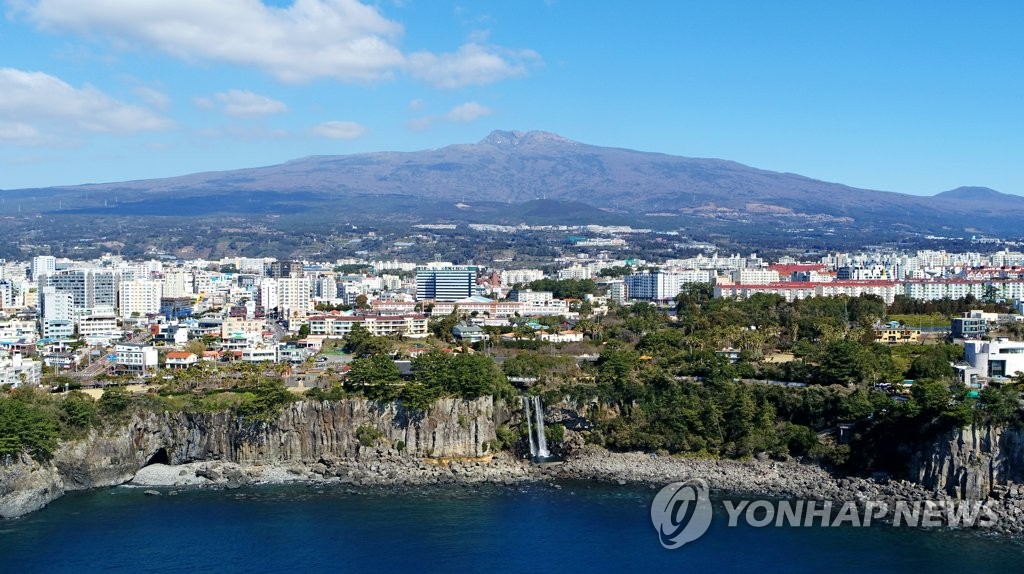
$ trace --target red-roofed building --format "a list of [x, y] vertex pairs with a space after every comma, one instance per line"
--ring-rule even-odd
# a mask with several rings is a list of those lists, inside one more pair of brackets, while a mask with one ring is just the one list
[[183, 369], [195, 365], [198, 361], [198, 357], [194, 354], [190, 352], [167, 352], [165, 359], [165, 367], [169, 369]]
[[375, 336], [400, 335], [411, 338], [424, 338], [428, 336], [428, 321], [426, 316], [417, 314], [401, 315], [344, 315], [332, 313], [307, 317], [310, 328], [310, 335], [323, 335], [328, 337], [341, 338], [348, 334], [354, 325], [358, 324]]

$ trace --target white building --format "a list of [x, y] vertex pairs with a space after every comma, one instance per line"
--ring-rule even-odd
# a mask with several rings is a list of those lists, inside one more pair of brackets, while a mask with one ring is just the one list
[[56, 258], [52, 256], [38, 256], [32, 258], [31, 265], [31, 277], [34, 281], [38, 282], [41, 277], [52, 274], [56, 272]]
[[296, 277], [292, 276], [276, 279], [278, 291], [278, 308], [283, 316], [292, 317], [304, 316], [309, 311], [313, 309], [312, 299], [310, 295], [310, 278], [302, 276]]
[[192, 276], [191, 272], [183, 269], [172, 269], [164, 272], [162, 280], [162, 292], [164, 297], [185, 297], [194, 295]]
[[778, 271], [771, 269], [753, 269], [746, 268], [733, 271], [731, 275], [733, 282], [743, 284], [761, 284], [778, 282], [780, 279]]
[[36, 339], [36, 322], [29, 320], [7, 319], [5, 320], [0, 320], [0, 343], [9, 344], [19, 342], [33, 343]]
[[112, 307], [105, 309], [89, 309], [78, 315], [76, 319], [79, 336], [89, 344], [107, 344], [113, 340], [121, 338], [122, 334]]
[[545, 303], [554, 300], [553, 292], [549, 291], [533, 291], [529, 289], [512, 291], [509, 295], [509, 300], [525, 303]]
[[630, 299], [665, 301], [673, 299], [689, 284], [702, 283], [709, 283], [711, 279], [711, 272], [707, 270], [686, 270], [670, 271], [658, 270], [653, 272], [634, 273], [624, 278], [627, 294]]
[[559, 270], [557, 272], [557, 279], [562, 280], [582, 280], [592, 278], [594, 274], [593, 270], [588, 266], [576, 264]]
[[242, 362], [250, 363], [277, 362], [277, 349], [274, 347], [265, 347], [259, 346], [257, 347], [249, 347], [242, 350], [240, 358]]
[[11, 353], [4, 351], [0, 351], [0, 386], [10, 385], [14, 388], [24, 385], [33, 386], [38, 386], [41, 380], [42, 366], [41, 362], [23, 357], [21, 353]]
[[0, 308], [9, 308], [15, 306], [15, 296], [17, 292], [15, 285], [12, 281], [0, 278]]
[[43, 337], [59, 339], [72, 337], [74, 333], [73, 297], [70, 293], [62, 292], [51, 286], [42, 288], [40, 301], [41, 307], [41, 332]]
[[115, 345], [115, 364], [118, 371], [131, 374], [143, 374], [158, 366], [158, 352], [156, 348], [152, 346], [146, 345], [125, 343]]
[[1013, 377], [1020, 373], [1024, 373], [1024, 342], [1017, 342], [1002, 338], [992, 341], [971, 340], [965, 341], [965, 362], [969, 364], [971, 369], [969, 374], [976, 374], [979, 378]]
[[404, 315], [388, 315], [346, 316], [338, 314], [330, 313], [329, 314], [309, 316], [308, 321], [310, 328], [310, 335], [322, 335], [335, 338], [342, 338], [352, 330], [353, 326], [358, 324], [375, 336], [400, 335], [411, 338], [423, 338], [428, 336], [428, 321], [426, 316], [416, 314]]
[[69, 269], [42, 276], [39, 281], [40, 287], [52, 287], [58, 292], [69, 293], [72, 297], [72, 304], [73, 310], [76, 314], [88, 309], [105, 308], [115, 308], [117, 303], [117, 277], [114, 271], [103, 269]]
[[527, 284], [544, 278], [544, 272], [539, 269], [517, 269], [515, 270], [505, 270], [500, 272], [500, 278], [502, 286], [508, 286], [520, 284]]
[[142, 316], [159, 312], [163, 285], [161, 281], [146, 279], [137, 279], [133, 280], [120, 282], [118, 293], [118, 313], [121, 317]]

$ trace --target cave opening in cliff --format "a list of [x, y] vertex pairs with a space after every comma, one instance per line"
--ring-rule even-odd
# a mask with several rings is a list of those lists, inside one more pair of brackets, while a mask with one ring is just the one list
[[168, 454], [166, 448], [160, 448], [154, 453], [146, 463], [145, 466], [149, 466], [155, 464], [160, 464], [169, 465], [170, 463]]

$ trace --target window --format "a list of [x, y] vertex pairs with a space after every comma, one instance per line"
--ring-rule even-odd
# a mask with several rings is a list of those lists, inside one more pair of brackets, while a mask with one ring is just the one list
[[990, 360], [988, 367], [990, 377], [1000, 377], [1005, 376], [1006, 364], [1006, 360]]

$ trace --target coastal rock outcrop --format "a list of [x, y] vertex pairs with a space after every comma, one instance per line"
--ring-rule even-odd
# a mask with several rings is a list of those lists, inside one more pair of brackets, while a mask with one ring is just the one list
[[11, 518], [37, 510], [68, 491], [122, 484], [131, 480], [142, 467], [156, 463], [175, 465], [206, 461], [219, 461], [248, 465], [280, 465], [288, 462], [306, 466], [323, 461], [358, 460], [385, 450], [400, 458], [456, 459], [485, 456], [495, 435], [493, 398], [483, 397], [475, 400], [439, 399], [426, 413], [411, 413], [395, 404], [381, 404], [361, 399], [334, 401], [299, 401], [286, 406], [272, 422], [251, 421], [230, 412], [208, 413], [135, 412], [122, 427], [92, 431], [84, 439], [62, 443], [50, 460], [42, 464], [25, 456], [0, 466], [0, 517]]
[[1024, 483], [1024, 429], [971, 425], [942, 435], [931, 444], [924, 445], [911, 454], [908, 470], [910, 479], [930, 489], [964, 500], [984, 500], [1001, 488]]

